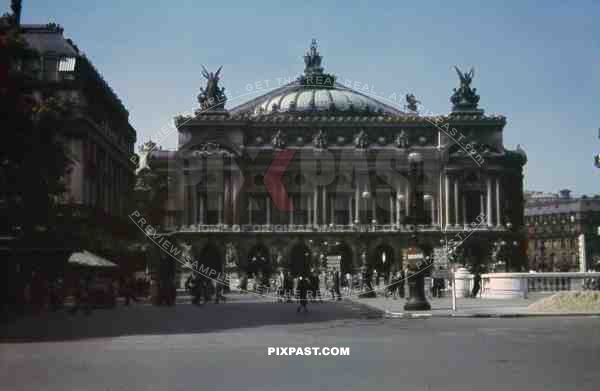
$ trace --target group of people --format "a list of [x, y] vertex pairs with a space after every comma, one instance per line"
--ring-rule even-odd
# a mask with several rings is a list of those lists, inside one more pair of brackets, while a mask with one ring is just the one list
[[211, 279], [201, 273], [193, 272], [186, 281], [185, 287], [190, 293], [192, 297], [192, 304], [197, 305], [204, 303], [208, 303], [214, 294], [215, 297], [215, 303], [219, 303], [221, 301], [225, 301], [225, 297], [223, 294], [222, 284], [216, 283]]
[[393, 275], [391, 279], [390, 284], [387, 289], [385, 296], [386, 298], [391, 296], [395, 299], [399, 297], [400, 298], [404, 298], [405, 294], [405, 275], [404, 271], [400, 271]]
[[339, 272], [333, 270], [317, 272], [313, 268], [310, 272], [302, 274], [294, 278], [290, 272], [281, 272], [273, 282], [276, 288], [278, 302], [290, 302], [294, 299], [300, 300], [302, 295], [306, 292], [306, 300], [313, 302], [323, 302], [323, 299], [341, 300], [341, 280]]

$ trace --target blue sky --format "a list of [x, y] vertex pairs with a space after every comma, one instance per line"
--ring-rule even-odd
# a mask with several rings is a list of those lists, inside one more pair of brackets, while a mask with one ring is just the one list
[[[72, 38], [92, 60], [127, 106], [140, 141], [146, 140], [178, 113], [192, 110], [197, 105], [196, 96], [202, 82], [201, 63], [213, 70], [223, 64], [223, 81], [232, 105], [239, 103], [247, 85], [266, 80], [273, 86], [278, 78], [297, 76], [303, 69], [302, 55], [313, 37], [318, 39], [326, 70], [341, 78], [359, 82], [385, 97], [413, 92], [430, 112], [445, 113], [450, 110], [449, 97], [458, 80], [452, 66], [477, 68], [474, 84], [481, 96], [480, 106], [488, 113], [502, 113], [509, 119], [504, 134], [505, 146], [512, 148], [519, 144], [527, 151], [526, 189], [549, 191], [570, 187], [577, 194], [600, 194], [600, 170], [593, 167], [593, 155], [600, 151], [598, 108], [600, 81], [600, 1], [497, 1], [484, 5], [479, 1], [296, 1], [200, 1], [24, 0], [23, 23], [57, 22], [65, 28], [65, 36]], [[162, 144], [173, 149], [176, 144], [176, 136], [172, 136]], [[11, 2], [4, 0], [6, 10]]]

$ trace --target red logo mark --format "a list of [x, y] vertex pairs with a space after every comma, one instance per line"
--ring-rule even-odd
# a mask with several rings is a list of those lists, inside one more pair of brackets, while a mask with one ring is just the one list
[[296, 152], [295, 150], [283, 150], [277, 152], [273, 161], [264, 176], [263, 183], [267, 191], [270, 195], [274, 203], [277, 210], [285, 212], [288, 211], [295, 211], [294, 205], [289, 197], [285, 188], [281, 182], [281, 179], [294, 156]]

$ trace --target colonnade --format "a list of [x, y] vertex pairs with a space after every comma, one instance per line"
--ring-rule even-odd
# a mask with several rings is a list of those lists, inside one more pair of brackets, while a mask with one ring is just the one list
[[[288, 194], [300, 215], [291, 210], [287, 212], [290, 218], [281, 219], [281, 214], [275, 208], [275, 204], [268, 193], [253, 193], [251, 202], [259, 201], [265, 211], [261, 211], [261, 224], [278, 224], [327, 225], [380, 224], [405, 225], [410, 212], [409, 208], [411, 192], [408, 184], [398, 186], [383, 198], [380, 196], [378, 202], [367, 189], [361, 193], [361, 186], [356, 186], [352, 191], [329, 193], [326, 186], [316, 186], [309, 192]], [[441, 177], [439, 191], [424, 194], [425, 210], [429, 214], [430, 224], [446, 227], [470, 225], [467, 210], [471, 212], [477, 211], [485, 217], [485, 224], [489, 227], [502, 226], [502, 183], [499, 176], [487, 176], [483, 185], [479, 184], [479, 190], [473, 191], [479, 194], [479, 205], [473, 202], [473, 197], [467, 202], [467, 192], [474, 190], [466, 189], [460, 177], [447, 173]], [[248, 208], [244, 214], [241, 209], [240, 177], [224, 177], [222, 190], [216, 189], [207, 192], [196, 187], [188, 187], [184, 193], [183, 225], [203, 225], [209, 223], [209, 211], [211, 215], [210, 224], [253, 224], [258, 220], [252, 207]], [[377, 221], [378, 204], [388, 214], [384, 221]], [[341, 218], [335, 212], [344, 210]], [[278, 218], [274, 220], [274, 213], [279, 213]]]

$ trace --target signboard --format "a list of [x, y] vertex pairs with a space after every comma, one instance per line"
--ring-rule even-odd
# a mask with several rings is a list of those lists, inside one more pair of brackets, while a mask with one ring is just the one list
[[424, 260], [424, 255], [422, 251], [415, 247], [409, 247], [405, 252], [405, 259], [409, 261], [410, 262], [416, 262], [422, 260]]
[[340, 270], [341, 262], [341, 255], [331, 255], [327, 256], [327, 268], [329, 269], [333, 269]]
[[435, 270], [431, 273], [431, 277], [434, 278], [446, 279], [450, 279], [450, 274], [448, 270], [441, 270], [437, 269], [439, 270]]

